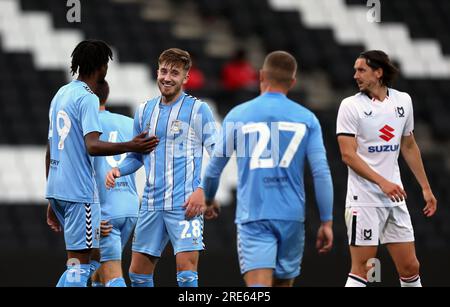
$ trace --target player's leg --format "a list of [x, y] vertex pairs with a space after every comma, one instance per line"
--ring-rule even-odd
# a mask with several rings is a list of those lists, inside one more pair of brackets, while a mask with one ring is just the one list
[[177, 273], [177, 279], [179, 287], [198, 287], [198, 268], [199, 251], [204, 250], [203, 237], [203, 216], [198, 216], [188, 220], [185, 219], [185, 210], [164, 211], [164, 218], [168, 233], [173, 246], [176, 257]]
[[273, 287], [292, 287], [296, 278], [300, 273], [301, 262], [303, 257], [305, 234], [304, 223], [291, 221], [270, 221], [276, 236], [278, 237], [278, 243], [276, 264], [276, 268], [274, 272], [274, 276]]
[[121, 264], [122, 245], [121, 238], [121, 230], [126, 222], [126, 218], [119, 218], [115, 219], [112, 219], [108, 222], [113, 226], [108, 236], [101, 237], [100, 241], [101, 259], [102, 266], [101, 275], [102, 283], [108, 287], [127, 287], [123, 276]]
[[[101, 273], [101, 267], [100, 260], [101, 258], [100, 253], [100, 249], [92, 249], [91, 253], [90, 268], [90, 275], [91, 283], [92, 287], [104, 287], [104, 283], [102, 282]], [[100, 237], [100, 241], [101, 243], [101, 239]]]
[[127, 287], [123, 277], [122, 266], [122, 252], [132, 233], [136, 224], [137, 218], [131, 217], [126, 217], [124, 218], [119, 218], [110, 220], [110, 224], [112, 225], [112, 229], [109, 235], [101, 238], [100, 243], [102, 254], [101, 260], [102, 264], [102, 268], [101, 272], [103, 283], [108, 287]]
[[379, 217], [376, 208], [372, 207], [347, 207], [345, 217], [348, 235], [351, 259], [351, 268], [345, 287], [365, 287], [367, 284], [367, 274], [371, 267], [367, 265], [369, 260], [376, 257], [378, 247], [379, 235], [379, 229], [380, 219], [383, 220], [383, 217]]
[[159, 211], [153, 211], [141, 210], [137, 222], [134, 234], [132, 249], [132, 259], [129, 271], [129, 276], [133, 287], [154, 287], [153, 276], [155, 267], [169, 239], [167, 233], [163, 218], [163, 212]]
[[391, 208], [387, 226], [385, 228], [380, 237], [381, 243], [385, 244], [393, 260], [400, 278], [400, 283], [402, 287], [421, 287], [420, 274], [420, 265], [416, 255], [414, 239], [414, 234], [409, 213], [406, 205], [402, 205]]
[[100, 225], [100, 204], [96, 204], [66, 203], [65, 208], [65, 235], [66, 247], [68, 251], [68, 268], [64, 287], [85, 287], [90, 276], [91, 266], [91, 259], [92, 249], [99, 249]]
[[271, 287], [273, 284], [273, 279], [274, 269], [276, 268], [277, 246], [277, 240], [270, 225], [269, 221], [258, 221], [241, 224], [237, 224], [237, 244], [240, 268], [242, 274], [245, 282], [248, 287]]
[[59, 221], [64, 229], [64, 236], [68, 258], [67, 263], [67, 269], [62, 275], [57, 286], [62, 287], [66, 286], [85, 287], [90, 273], [91, 248], [98, 248], [98, 237], [99, 231], [100, 209], [99, 204], [88, 204], [74, 203], [57, 200], [51, 200], [50, 203]]

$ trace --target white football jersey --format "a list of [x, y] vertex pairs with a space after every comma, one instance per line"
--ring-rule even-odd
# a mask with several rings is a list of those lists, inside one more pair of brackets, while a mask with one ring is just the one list
[[[372, 98], [362, 92], [343, 100], [340, 106], [337, 119], [337, 135], [347, 135], [355, 137], [358, 145], [357, 154], [375, 171], [386, 179], [403, 187], [398, 164], [398, 158], [402, 136], [407, 136], [412, 134], [414, 128], [413, 109], [411, 98], [409, 94], [388, 88], [388, 97], [382, 102]], [[352, 169], [348, 167], [348, 183], [346, 203], [347, 207], [361, 206], [382, 207], [389, 207], [404, 204], [405, 202], [394, 202], [382, 192], [379, 186], [355, 173]]]

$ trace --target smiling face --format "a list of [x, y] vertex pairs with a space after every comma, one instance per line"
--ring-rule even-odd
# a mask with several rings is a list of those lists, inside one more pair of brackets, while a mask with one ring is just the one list
[[164, 62], [159, 65], [157, 79], [158, 82], [158, 86], [163, 97], [165, 103], [169, 103], [173, 101], [180, 94], [182, 90], [182, 86], [187, 83], [188, 77], [188, 71], [186, 71], [181, 63], [177, 64]]
[[368, 93], [372, 92], [381, 85], [380, 80], [384, 71], [380, 68], [376, 69], [372, 69], [371, 67], [367, 65], [366, 59], [362, 58], [358, 58], [355, 63], [354, 67], [355, 71], [354, 78], [361, 92]]

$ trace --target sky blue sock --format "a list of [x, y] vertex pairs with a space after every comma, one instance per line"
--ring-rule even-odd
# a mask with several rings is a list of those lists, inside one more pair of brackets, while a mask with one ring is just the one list
[[194, 271], [179, 271], [181, 272], [177, 272], [177, 280], [179, 287], [198, 287], [198, 273]]
[[56, 286], [57, 287], [64, 287], [65, 281], [66, 279], [67, 269], [61, 276]]
[[266, 285], [255, 283], [256, 284], [252, 284], [247, 287], [268, 287]]
[[110, 280], [106, 283], [106, 287], [126, 287], [126, 285], [125, 281], [123, 277], [118, 277], [120, 278], [114, 278]]
[[130, 272], [129, 273], [129, 277], [131, 281], [131, 286], [134, 287], [154, 287], [153, 276], [153, 274], [138, 274]]
[[93, 287], [105, 287], [105, 285], [103, 283], [99, 282], [92, 282], [91, 285]]
[[95, 272], [101, 265], [101, 263], [95, 260], [91, 260], [90, 263], [90, 277], [89, 275], [90, 279]]
[[70, 266], [68, 267], [64, 287], [87, 287], [87, 282], [89, 278], [90, 274], [90, 264], [79, 264], [81, 265]]

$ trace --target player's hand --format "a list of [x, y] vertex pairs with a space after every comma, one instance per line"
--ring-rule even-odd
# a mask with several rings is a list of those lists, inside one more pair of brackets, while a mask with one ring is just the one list
[[114, 167], [107, 173], [106, 178], [105, 184], [107, 189], [114, 188], [115, 184], [115, 179], [121, 177], [119, 169], [116, 167]]
[[406, 193], [401, 186], [398, 185], [387, 180], [386, 180], [379, 184], [379, 185], [382, 191], [394, 202], [400, 202], [406, 199], [407, 197]]
[[333, 238], [332, 221], [328, 221], [322, 223], [318, 231], [317, 235], [316, 246], [317, 251], [318, 250], [319, 254], [324, 254], [330, 252], [331, 249], [333, 245]]
[[426, 188], [428, 189], [423, 189], [423, 196], [426, 203], [425, 207], [424, 207], [423, 211], [426, 217], [430, 217], [434, 215], [437, 209], [437, 201], [435, 197], [432, 192], [431, 188]]
[[113, 227], [110, 223], [109, 225], [109, 221], [106, 221], [102, 220], [100, 226], [100, 233], [102, 237], [106, 237], [107, 236], [111, 233]]
[[211, 200], [213, 201], [206, 201], [206, 206], [207, 206], [206, 210], [204, 214], [205, 219], [209, 220], [214, 219], [218, 217], [220, 212], [220, 207], [219, 203], [215, 200]]
[[158, 145], [159, 141], [159, 139], [155, 136], [148, 137], [148, 131], [145, 131], [133, 138], [130, 142], [132, 150], [131, 149], [132, 152], [145, 153], [143, 154], [149, 153], [154, 150], [154, 148]]
[[187, 219], [190, 219], [196, 216], [202, 215], [206, 210], [206, 206], [204, 194], [203, 189], [199, 188], [197, 188], [191, 195], [187, 200], [183, 206], [185, 210], [185, 215]]
[[62, 230], [62, 228], [53, 210], [50, 205], [51, 204], [48, 204], [47, 211], [47, 223], [51, 230], [55, 232], [61, 232]]

